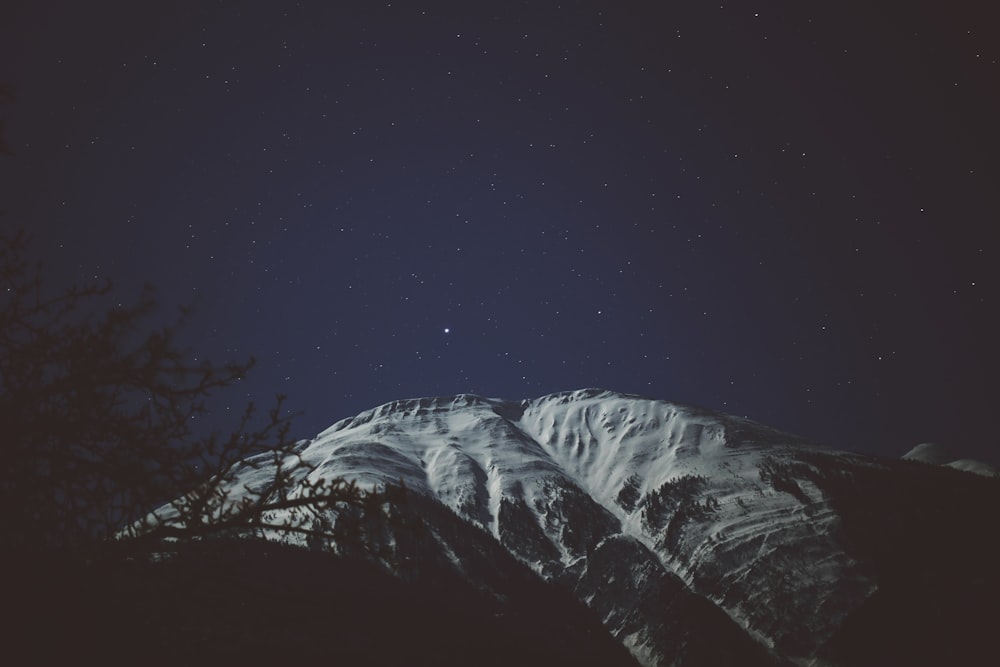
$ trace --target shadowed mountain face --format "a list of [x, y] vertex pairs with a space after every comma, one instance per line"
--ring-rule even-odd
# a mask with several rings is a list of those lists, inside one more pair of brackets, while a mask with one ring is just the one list
[[[52, 567], [45, 578], [20, 579], [5, 590], [8, 602], [17, 606], [18, 614], [8, 622], [3, 654], [13, 664], [62, 664], [99, 659], [102, 664], [202, 665], [207, 664], [334, 664], [387, 667], [401, 665], [575, 665], [636, 667], [634, 658], [602, 628], [599, 618], [567, 592], [547, 584], [504, 552], [466, 527], [470, 569], [483, 576], [470, 579], [428, 557], [417, 570], [394, 576], [372, 562], [253, 540], [228, 540], [184, 545], [160, 562], [100, 563], [79, 569]], [[502, 596], [476, 586], [484, 582], [504, 591]], [[478, 560], [490, 559], [488, 569], [470, 555], [483, 548]]]
[[[310, 477], [343, 477], [365, 485], [405, 484], [412, 521], [371, 532], [394, 557], [393, 575], [407, 581], [454, 576], [499, 599], [510, 596], [509, 562], [518, 562], [586, 603], [608, 631], [643, 664], [716, 665], [806, 663], [819, 659], [833, 665], [878, 664], [901, 657], [919, 665], [944, 650], [971, 655], [986, 647], [986, 630], [998, 621], [1000, 547], [994, 533], [1000, 500], [999, 480], [917, 462], [890, 461], [825, 450], [750, 421], [665, 402], [595, 390], [585, 390], [518, 402], [463, 396], [393, 402], [339, 423], [298, 447], [300, 456], [315, 467]], [[252, 494], [262, 470], [249, 467], [234, 486], [233, 499]], [[308, 545], [337, 552], [338, 544]]]

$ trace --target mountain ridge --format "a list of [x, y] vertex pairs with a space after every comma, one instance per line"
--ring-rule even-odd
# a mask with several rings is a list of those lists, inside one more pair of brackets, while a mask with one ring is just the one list
[[[368, 488], [403, 484], [409, 492], [441, 504], [462, 520], [483, 530], [518, 560], [545, 579], [567, 588], [599, 614], [608, 630], [644, 664], [698, 664], [690, 655], [711, 656], [712, 637], [725, 637], [732, 664], [806, 663], [855, 649], [844, 629], [870, 603], [886, 575], [866, 545], [879, 539], [853, 527], [869, 520], [850, 503], [851, 494], [865, 490], [888, 507], [897, 500], [879, 496], [879, 487], [859, 487], [870, 478], [925, 475], [926, 471], [908, 472], [915, 463], [891, 461], [829, 449], [743, 418], [665, 401], [588, 388], [514, 402], [471, 395], [393, 401], [338, 422], [295, 448], [309, 470], [288, 490], [291, 496], [321, 478], [343, 478]], [[253, 493], [268, 470], [259, 465], [242, 468], [231, 485], [234, 503]], [[447, 531], [432, 522], [430, 530], [455, 569], [463, 572], [461, 545], [444, 537]], [[405, 538], [389, 529], [382, 530], [386, 548], [405, 551]], [[303, 537], [273, 535], [276, 539], [306, 545]], [[947, 473], [930, 470], [934, 480], [948, 481]], [[694, 617], [705, 619], [701, 628], [691, 624]], [[995, 493], [985, 479], [982, 493]], [[908, 481], [899, 493], [911, 493]]]

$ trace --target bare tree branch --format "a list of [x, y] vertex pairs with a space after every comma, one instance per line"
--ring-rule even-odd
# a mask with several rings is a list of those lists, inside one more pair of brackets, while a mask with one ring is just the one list
[[[0, 517], [7, 540], [17, 548], [77, 548], [115, 542], [147, 543], [157, 539], [195, 539], [235, 531], [263, 533], [277, 530], [319, 538], [325, 514], [343, 509], [380, 511], [379, 495], [338, 480], [311, 480], [312, 466], [302, 459], [289, 436], [292, 420], [280, 395], [261, 426], [255, 426], [257, 411], [250, 403], [229, 435], [195, 433], [191, 423], [207, 413], [206, 398], [242, 379], [255, 361], [220, 365], [192, 361], [194, 355], [178, 346], [178, 334], [190, 311], [183, 308], [175, 323], [150, 329], [147, 323], [157, 308], [155, 293], [148, 285], [130, 305], [106, 305], [111, 283], [74, 286], [52, 293], [44, 283], [42, 266], [26, 260], [29, 239], [23, 231], [12, 235], [0, 234], [0, 418], [3, 456], [9, 470], [0, 479]], [[272, 471], [270, 480], [234, 498], [234, 482], [241, 471], [264, 464]]]

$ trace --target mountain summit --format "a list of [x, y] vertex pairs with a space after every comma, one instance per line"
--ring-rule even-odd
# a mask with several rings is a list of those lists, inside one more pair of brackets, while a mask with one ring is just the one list
[[[995, 565], [1000, 554], [994, 535], [1000, 483], [947, 468], [828, 450], [746, 419], [663, 401], [587, 388], [518, 402], [467, 395], [395, 401], [343, 420], [295, 448], [311, 472], [294, 481], [289, 496], [319, 479], [343, 478], [364, 487], [404, 486], [417, 504], [426, 533], [419, 551], [394, 528], [384, 528], [380, 538], [402, 564], [433, 556], [474, 583], [503, 596], [502, 586], [485, 582], [484, 565], [452, 522], [471, 527], [546, 580], [567, 589], [596, 612], [606, 627], [642, 664], [866, 664], [898, 658], [929, 660], [942, 642], [974, 646], [980, 625], [998, 620]], [[233, 501], [255, 497], [268, 466], [250, 461], [231, 484]], [[936, 640], [919, 634], [932, 613]], [[316, 547], [307, 537], [274, 535], [285, 541]], [[969, 603], [985, 605], [985, 615], [970, 615]], [[901, 647], [895, 638], [904, 626], [909, 645]], [[320, 545], [336, 553], [337, 543]]]
[[984, 462], [966, 458], [957, 459], [949, 454], [945, 448], [933, 443], [921, 443], [903, 455], [902, 459], [922, 462], [937, 465], [945, 465], [953, 468], [986, 476], [996, 476], [1000, 474], [996, 468]]

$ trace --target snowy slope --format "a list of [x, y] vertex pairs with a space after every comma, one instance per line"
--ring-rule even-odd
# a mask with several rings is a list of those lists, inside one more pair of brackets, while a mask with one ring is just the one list
[[[588, 388], [516, 402], [468, 395], [395, 401], [338, 422], [296, 449], [312, 470], [289, 494], [295, 496], [317, 479], [345, 478], [366, 487], [400, 484], [445, 511], [419, 510], [434, 546], [384, 531], [402, 562], [435, 559], [502, 597], [502, 586], [486, 582], [480, 554], [453, 524], [455, 520], [492, 536], [507, 552], [545, 578], [562, 585], [595, 610], [610, 631], [644, 664], [810, 664], [862, 646], [858, 629], [846, 620], [895, 603], [896, 598], [875, 595], [883, 578], [894, 580], [896, 561], [907, 566], [904, 575], [924, 582], [941, 562], [953, 559], [978, 578], [990, 567], [971, 568], [946, 545], [979, 539], [986, 564], [995, 548], [977, 528], [994, 510], [992, 481], [972, 483], [943, 469], [826, 450], [751, 421], [683, 405]], [[264, 487], [274, 474], [265, 456], [241, 469], [230, 489], [233, 502]], [[948, 532], [946, 540], [921, 535], [929, 525]], [[909, 544], [928, 557], [910, 558]]]
[[[991, 531], [1000, 494], [994, 479], [958, 473], [945, 466], [886, 460], [824, 449], [745, 419], [679, 404], [588, 388], [515, 402], [469, 395], [395, 401], [341, 421], [295, 448], [307, 465], [289, 494], [293, 498], [319, 479], [349, 479], [364, 487], [406, 484], [411, 512], [427, 530], [417, 539], [384, 526], [377, 538], [417, 575], [423, 566], [444, 567], [501, 599], [513, 558], [568, 590], [596, 612], [610, 632], [645, 665], [853, 664], [873, 641], [864, 628], [894, 629], [893, 618], [952, 609], [951, 632], [968, 640], [961, 615], [971, 599], [981, 606], [996, 596], [977, 597], [984, 581], [1000, 581], [994, 566], [1000, 551]], [[230, 503], [256, 494], [274, 478], [273, 463], [267, 453], [241, 468], [227, 491]], [[949, 563], [949, 586], [934, 586], [932, 595], [907, 596], [928, 586]], [[307, 537], [273, 532], [278, 539], [307, 545]], [[930, 458], [937, 450], [926, 445], [907, 458]], [[890, 658], [901, 644], [890, 636], [883, 643]], [[328, 523], [336, 529], [340, 518], [331, 510]], [[271, 525], [286, 522], [279, 511]]]
[[[581, 390], [517, 402], [466, 395], [396, 401], [341, 421], [301, 446], [300, 455], [315, 467], [312, 478], [344, 477], [366, 487], [403, 482], [408, 489], [440, 501], [466, 520], [490, 532], [509, 551], [544, 577], [565, 583], [599, 610], [614, 633], [648, 664], [655, 664], [667, 653], [656, 612], [639, 603], [636, 594], [654, 578], [670, 590], [687, 589], [714, 602], [754, 638], [788, 656], [809, 656], [835, 631], [842, 619], [875, 588], [835, 539], [838, 518], [809, 479], [797, 479], [793, 493], [774, 482], [788, 453], [810, 449], [810, 445], [752, 422], [676, 404], [598, 390]], [[629, 553], [635, 565], [611, 583], [588, 565], [619, 551]], [[254, 490], [256, 480], [268, 478], [268, 469], [247, 469], [235, 488]], [[620, 594], [609, 596], [605, 589], [612, 584]]]
[[988, 477], [995, 477], [1000, 476], [1000, 472], [994, 467], [984, 462], [972, 459], [959, 459], [945, 464], [946, 466], [954, 469], [973, 473]]
[[952, 456], [942, 447], [933, 443], [921, 443], [902, 456], [903, 460], [917, 461], [934, 465], [943, 465], [954, 469], [977, 474], [988, 477], [1000, 476], [1000, 471], [991, 465], [981, 461], [965, 458], [956, 459]]

